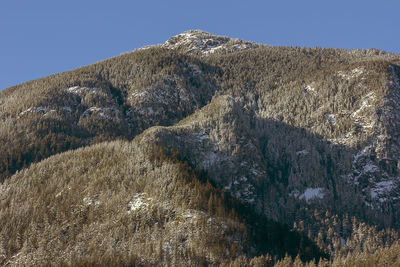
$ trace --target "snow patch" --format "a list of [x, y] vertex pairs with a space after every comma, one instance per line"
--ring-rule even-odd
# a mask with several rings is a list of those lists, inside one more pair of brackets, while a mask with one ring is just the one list
[[305, 88], [306, 91], [316, 96], [318, 95], [318, 93], [314, 87], [310, 84], [311, 85], [307, 85]]
[[371, 198], [374, 199], [378, 198], [378, 201], [381, 202], [381, 203], [386, 201], [387, 199], [388, 198], [381, 196], [386, 194], [392, 190], [394, 186], [394, 184], [392, 180], [386, 180], [388, 181], [383, 181], [376, 183], [374, 188], [371, 189], [370, 194]]
[[215, 46], [208, 46], [204, 49], [203, 54], [207, 55], [208, 54], [212, 54], [221, 49], [224, 48], [224, 45], [219, 45]]
[[354, 154], [354, 158], [353, 163], [355, 163], [361, 158], [369, 156], [369, 152], [372, 146], [370, 145], [368, 146], [367, 146], [356, 154], [355, 156]]
[[264, 174], [260, 171], [254, 168], [251, 168], [250, 170], [252, 174], [256, 176], [260, 176]]
[[135, 91], [130, 95], [134, 98], [145, 98], [147, 94], [148, 94], [146, 90], [139, 90]]
[[344, 79], [349, 80], [356, 78], [357, 78], [363, 74], [365, 70], [363, 67], [359, 67], [361, 68], [356, 68], [351, 71], [338, 71], [337, 73], [340, 77]]
[[329, 123], [334, 124], [335, 124], [335, 116], [332, 114], [327, 114], [326, 113], [325, 118]]
[[374, 92], [370, 92], [364, 97], [360, 106], [351, 116], [354, 117], [358, 116], [358, 112], [359, 113], [365, 109], [365, 108], [373, 106], [371, 102], [375, 99], [375, 94]]
[[154, 111], [152, 107], [147, 107], [148, 113], [150, 115], [154, 114]]
[[102, 90], [99, 88], [93, 88], [85, 87], [76, 86], [65, 89], [65, 91], [66, 91], [73, 94], [92, 93], [98, 93]]
[[308, 151], [304, 149], [305, 150], [297, 151], [296, 154], [298, 156], [302, 156], [310, 154], [309, 153], [309, 151]]
[[31, 107], [24, 111], [19, 114], [19, 116], [22, 116], [28, 113], [42, 113], [43, 115], [44, 116], [50, 113], [55, 112], [55, 110], [53, 109], [48, 108], [40, 106], [38, 107]]
[[247, 44], [235, 44], [234, 47], [236, 50], [243, 50], [252, 49], [250, 48], [252, 47]]
[[119, 110], [114, 107], [91, 107], [83, 112], [82, 117], [86, 117], [90, 115], [95, 114], [103, 118], [110, 119], [116, 118], [117, 122], [120, 122], [119, 114]]
[[370, 163], [367, 163], [364, 167], [363, 172], [366, 173], [376, 172], [378, 169], [378, 167], [373, 164], [369, 162]]
[[238, 179], [242, 182], [247, 182], [247, 177], [243, 176], [242, 176]]
[[303, 199], [307, 202], [308, 202], [313, 199], [317, 199], [316, 198], [320, 199], [324, 198], [323, 188], [307, 188], [303, 194], [299, 196], [299, 199]]
[[249, 184], [242, 184], [241, 187], [242, 190], [238, 191], [237, 194], [238, 192], [240, 196], [239, 199], [243, 199], [245, 201], [249, 203], [254, 203], [255, 201], [254, 196], [253, 198], [255, 188], [254, 187], [253, 185]]
[[187, 210], [182, 214], [182, 217], [185, 219], [197, 219], [198, 216], [195, 211]]
[[[134, 51], [137, 50], [135, 51], [145, 50], [157, 47], [160, 45], [147, 45], [142, 47], [141, 47], [134, 50]], [[131, 53], [131, 51], [129, 51], [125, 53], [121, 53], [121, 55], [129, 53]]]
[[[100, 201], [98, 200], [93, 200], [93, 199], [89, 197], [85, 197], [84, 199], [83, 197], [83, 202], [85, 206], [89, 206], [93, 205], [97, 207], [100, 205]], [[58, 193], [61, 194], [61, 193], [62, 192]], [[56, 196], [57, 198], [57, 195]]]
[[209, 140], [210, 138], [208, 134], [204, 132], [199, 132], [197, 136], [197, 140], [200, 142], [203, 142], [205, 140]]
[[128, 213], [150, 206], [149, 205], [149, 203], [147, 203], [152, 201], [152, 198], [145, 198], [146, 194], [147, 193], [136, 193], [133, 198], [128, 204]]

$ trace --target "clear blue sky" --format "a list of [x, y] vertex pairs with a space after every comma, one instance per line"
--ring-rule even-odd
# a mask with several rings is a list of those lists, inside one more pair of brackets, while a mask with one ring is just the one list
[[271, 45], [348, 48], [375, 48], [400, 53], [400, 0], [363, 1], [359, 0], [324, 0], [228, 1], [222, 0], [182, 1], [166, 0], [162, 1], [146, 0], [140, 1], [104, 0], [0, 0], [0, 90], [26, 81], [69, 70], [96, 62], [147, 45], [161, 43], [172, 36], [189, 29], [200, 29], [216, 34], [239, 38]]

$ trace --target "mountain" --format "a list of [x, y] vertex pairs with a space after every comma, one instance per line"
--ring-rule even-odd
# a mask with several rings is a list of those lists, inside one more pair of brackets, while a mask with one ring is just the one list
[[88, 66], [25, 83], [0, 91], [0, 264], [5, 265], [204, 265], [288, 265], [312, 260], [354, 266], [366, 259], [377, 264], [388, 257], [394, 265], [398, 259], [387, 255], [397, 254], [400, 211], [400, 55], [374, 49], [356, 50], [286, 47], [274, 47], [193, 30], [174, 36], [161, 45], [149, 46]]

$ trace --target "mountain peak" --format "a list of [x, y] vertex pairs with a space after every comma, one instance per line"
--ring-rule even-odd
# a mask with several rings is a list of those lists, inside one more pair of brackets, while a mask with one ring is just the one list
[[217, 52], [227, 53], [242, 50], [246, 50], [259, 47], [261, 45], [234, 38], [228, 38], [230, 37], [216, 35], [200, 30], [188, 30], [170, 38], [163, 45], [165, 48], [178, 50], [195, 54], [204, 55], [213, 54]]
[[188, 30], [183, 32], [177, 35], [195, 35], [200, 37], [204, 36], [203, 37], [207, 35], [208, 36], [221, 37], [223, 36], [219, 36], [205, 31], [198, 29], [194, 29], [196, 30]]

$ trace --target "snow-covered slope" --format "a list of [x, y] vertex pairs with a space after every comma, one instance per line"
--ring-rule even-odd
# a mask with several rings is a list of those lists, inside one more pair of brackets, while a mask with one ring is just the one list
[[[400, 94], [399, 71], [398, 67], [391, 66], [389, 74], [390, 79], [387, 92], [383, 99], [383, 105], [380, 106], [376, 104], [372, 105], [368, 104], [368, 100], [364, 100], [361, 105], [360, 109], [370, 109], [374, 110], [376, 115], [369, 119], [372, 132], [370, 140], [368, 140], [363, 148], [354, 156], [353, 167], [353, 178], [356, 183], [361, 185], [365, 194], [366, 203], [372, 207], [382, 209], [382, 203], [391, 203], [396, 205], [400, 204], [400, 139]], [[357, 114], [358, 120], [368, 120], [364, 116]]]

